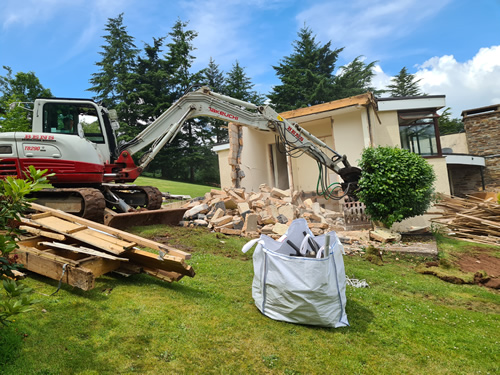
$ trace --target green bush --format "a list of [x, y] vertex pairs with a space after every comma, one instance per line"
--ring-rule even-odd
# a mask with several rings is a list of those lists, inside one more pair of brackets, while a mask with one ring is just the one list
[[365, 204], [367, 213], [371, 216], [372, 220], [379, 221], [390, 228], [393, 223], [401, 221], [406, 218], [412, 217], [423, 214], [431, 205], [434, 195], [433, 185], [436, 178], [432, 166], [420, 156], [403, 149], [395, 147], [384, 147], [380, 146], [376, 148], [368, 148], [363, 151], [362, 157], [359, 165], [362, 170], [362, 174], [359, 183], [360, 190], [358, 194], [359, 199]]
[[31, 165], [26, 180], [9, 177], [0, 181], [0, 228], [6, 231], [5, 235], [0, 235], [0, 279], [4, 279], [2, 283], [5, 292], [5, 296], [0, 296], [0, 324], [5, 325], [9, 318], [14, 315], [30, 311], [31, 307], [36, 301], [29, 298], [29, 294], [33, 291], [29, 288], [27, 288], [22, 284], [10, 279], [14, 276], [12, 271], [17, 269], [20, 265], [16, 263], [16, 256], [10, 255], [17, 247], [16, 240], [20, 232], [15, 223], [20, 221], [20, 214], [28, 207], [30, 199], [26, 198], [28, 194], [39, 189], [39, 185], [46, 182], [46, 177], [42, 177], [47, 171], [38, 171]]

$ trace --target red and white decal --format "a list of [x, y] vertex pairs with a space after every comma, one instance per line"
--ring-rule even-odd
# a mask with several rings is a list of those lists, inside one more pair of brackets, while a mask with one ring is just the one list
[[291, 134], [297, 139], [301, 142], [305, 141], [304, 140], [304, 138], [295, 130], [289, 125], [287, 128], [287, 131]]
[[55, 140], [55, 136], [53, 135], [49, 135], [29, 134], [25, 134], [24, 139], [25, 140], [32, 140], [36, 141], [37, 140], [41, 141], [46, 140]]
[[228, 119], [238, 120], [238, 117], [234, 115], [227, 113], [223, 111], [221, 111], [211, 107], [209, 107], [209, 109], [210, 111], [224, 117], [230, 118]]
[[37, 146], [25, 145], [24, 148], [25, 151], [41, 151], [41, 146]]

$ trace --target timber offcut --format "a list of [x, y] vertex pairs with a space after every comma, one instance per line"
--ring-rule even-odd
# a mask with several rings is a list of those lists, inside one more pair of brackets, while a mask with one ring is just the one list
[[[96, 278], [111, 271], [126, 275], [145, 273], [167, 282], [179, 281], [184, 276], [194, 277], [196, 271], [184, 261], [190, 259], [190, 254], [169, 246], [153, 241], [54, 209], [31, 202], [32, 209], [38, 212], [22, 218], [22, 227], [29, 235], [18, 242], [19, 247], [16, 251], [18, 262], [27, 270], [84, 290], [94, 289]], [[155, 252], [147, 251], [146, 248]]]

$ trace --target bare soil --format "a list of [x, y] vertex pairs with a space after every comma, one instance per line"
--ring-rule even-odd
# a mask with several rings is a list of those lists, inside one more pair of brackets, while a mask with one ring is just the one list
[[[456, 263], [462, 272], [472, 272], [476, 273], [475, 278], [476, 282], [490, 288], [500, 289], [500, 258], [496, 257], [491, 254], [491, 250], [478, 247], [473, 247], [471, 253], [463, 254], [455, 254], [457, 258]], [[487, 277], [482, 277], [482, 272], [486, 273]]]

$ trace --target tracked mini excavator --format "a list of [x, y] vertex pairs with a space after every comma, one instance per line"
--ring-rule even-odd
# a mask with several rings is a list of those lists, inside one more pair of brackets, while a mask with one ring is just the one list
[[[80, 99], [40, 98], [33, 103], [32, 132], [14, 132], [0, 133], [0, 179], [9, 176], [24, 178], [24, 172], [31, 165], [40, 170], [47, 170], [51, 175], [50, 182], [54, 188], [42, 190], [36, 193], [37, 203], [42, 204], [113, 226], [127, 226], [124, 222], [132, 222], [136, 225], [151, 223], [172, 223], [181, 219], [172, 211], [160, 210], [162, 203], [162, 194], [156, 187], [131, 185], [161, 149], [178, 134], [186, 120], [196, 117], [204, 116], [231, 122], [261, 131], [274, 132], [279, 142], [287, 145], [287, 151], [298, 150], [310, 156], [321, 165], [339, 174], [343, 181], [341, 185], [344, 195], [354, 195], [361, 172], [359, 168], [351, 166], [345, 157], [330, 148], [322, 141], [298, 125], [283, 118], [269, 105], [259, 106], [213, 92], [207, 87], [202, 87], [183, 96], [131, 141], [117, 144], [116, 133], [119, 127], [116, 111], [108, 109], [91, 100]], [[145, 151], [137, 166], [132, 157], [135, 153]], [[105, 217], [106, 207], [120, 213]]]

